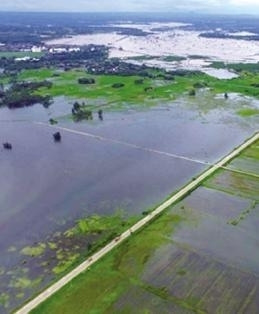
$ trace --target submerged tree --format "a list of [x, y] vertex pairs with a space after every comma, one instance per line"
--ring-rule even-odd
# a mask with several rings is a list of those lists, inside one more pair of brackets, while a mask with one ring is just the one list
[[3, 143], [3, 145], [4, 149], [8, 150], [12, 150], [12, 145], [8, 142], [7, 142]]
[[103, 121], [103, 111], [101, 108], [98, 112], [98, 114], [99, 120]]
[[56, 142], [60, 142], [61, 140], [61, 136], [60, 132], [57, 132], [53, 134], [54, 141]]

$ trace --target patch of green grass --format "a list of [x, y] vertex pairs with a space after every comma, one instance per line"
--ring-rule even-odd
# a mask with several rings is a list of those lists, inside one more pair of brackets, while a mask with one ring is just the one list
[[194, 59], [208, 59], [208, 57], [207, 56], [197, 55], [188, 55], [188, 58], [196, 60]]
[[147, 262], [157, 248], [165, 244], [169, 241], [165, 234], [171, 235], [174, 229], [183, 221], [183, 217], [166, 212], [151, 224], [133, 236], [94, 265], [89, 272], [82, 274], [66, 286], [60, 291], [37, 308], [32, 313], [79, 313], [103, 313], [111, 308], [118, 298], [133, 285], [141, 285], [141, 274]]
[[34, 288], [38, 286], [41, 282], [43, 278], [41, 277], [35, 278], [37, 279], [32, 280], [26, 277], [19, 277], [21, 278], [16, 278], [11, 281], [10, 286], [15, 288], [18, 289], [22, 289], [22, 290], [30, 288]]
[[74, 254], [66, 257], [57, 264], [58, 265], [54, 267], [53, 270], [54, 273], [57, 274], [63, 273], [65, 271], [73, 265], [78, 258], [79, 258], [80, 254]]
[[215, 175], [206, 180], [203, 184], [204, 186], [209, 188], [214, 189], [225, 192], [231, 194], [257, 201], [259, 201], [259, 193], [258, 195], [259, 187], [259, 179], [253, 176], [226, 170], [218, 170]]
[[25, 247], [21, 250], [21, 254], [33, 257], [35, 257], [39, 256], [43, 254], [46, 248], [46, 244], [44, 243], [40, 243], [36, 246], [30, 247]]
[[152, 60], [157, 58], [157, 56], [143, 55], [139, 55], [141, 56], [136, 56], [130, 57], [127, 59], [132, 60], [141, 61], [148, 60]]
[[4, 293], [0, 294], [0, 307], [1, 305], [5, 308], [7, 308], [9, 305], [10, 296], [8, 294]]
[[259, 72], [259, 63], [243, 63], [225, 64], [224, 62], [216, 61], [211, 64], [211, 67], [213, 67], [217, 69], [221, 69], [224, 68], [234, 70], [238, 72]]
[[243, 108], [237, 111], [238, 115], [242, 116], [243, 117], [248, 117], [256, 115], [259, 115], [259, 109], [253, 108]]
[[[85, 102], [89, 110], [101, 109], [110, 110], [116, 110], [134, 108], [142, 108], [149, 107], [161, 104], [161, 101], [171, 101], [195, 88], [199, 88], [206, 87], [210, 89], [210, 98], [217, 94], [232, 93], [237, 93], [254, 97], [259, 98], [259, 88], [257, 83], [259, 79], [259, 73], [243, 73], [237, 78], [229, 80], [220, 80], [203, 73], [196, 72], [183, 75], [174, 75], [174, 80], [169, 80], [165, 79], [165, 73], [158, 70], [148, 71], [150, 77], [109, 75], [95, 75], [87, 74], [83, 69], [76, 69], [68, 71], [60, 72], [56, 75], [58, 70], [53, 68], [51, 69], [44, 68], [37, 70], [26, 70], [21, 72], [18, 76], [18, 81], [31, 81], [50, 80], [53, 84], [51, 88], [41, 88], [36, 92], [42, 96], [48, 95], [53, 97], [64, 96], [74, 100]], [[247, 107], [248, 108], [231, 108], [244, 118], [256, 114], [255, 109]], [[94, 79], [95, 83], [90, 85], [79, 84], [78, 79], [86, 76], [90, 79]], [[207, 111], [215, 109], [215, 101], [208, 107], [203, 102], [199, 105], [205, 107]], [[116, 89], [111, 86], [119, 83], [124, 86]], [[229, 103], [226, 101], [221, 104], [229, 108]], [[141, 80], [142, 84], [135, 83]]]
[[143, 287], [146, 290], [162, 299], [173, 302], [173, 303], [178, 305], [179, 307], [192, 312], [192, 313], [205, 314], [206, 312], [199, 307], [198, 304], [201, 300], [196, 298], [191, 297], [182, 299], [172, 296], [166, 287], [159, 288], [145, 284]]
[[0, 52], [0, 58], [21, 58], [25, 57], [38, 58], [42, 57], [45, 54], [41, 52], [26, 52], [18, 51], [16, 52]]
[[65, 232], [66, 237], [76, 236], [74, 235], [85, 234], [83, 235], [90, 234], [101, 233], [105, 231], [113, 231], [118, 233], [126, 228], [126, 227], [131, 225], [132, 221], [132, 219], [126, 220], [123, 218], [124, 213], [119, 211], [113, 215], [109, 216], [103, 216], [95, 215], [88, 217], [87, 218], [78, 220], [78, 221], [75, 227]]
[[168, 55], [170, 56], [166, 56], [162, 58], [163, 61], [170, 62], [177, 62], [182, 61], [187, 59], [184, 57], [173, 55]]
[[181, 276], [185, 276], [187, 273], [187, 271], [183, 269], [179, 269], [181, 270], [177, 271], [177, 274]]
[[[101, 75], [88, 75], [89, 78], [93, 78], [96, 83], [91, 85], [86, 85], [78, 84], [78, 79], [86, 75], [86, 72], [82, 70], [73, 70], [64, 72], [60, 72], [58, 76], [55, 76], [55, 69], [44, 69], [36, 70], [24, 70], [18, 77], [18, 81], [29, 80], [38, 80], [51, 79], [53, 85], [51, 89], [43, 88], [37, 92], [42, 95], [51, 95], [52, 97], [61, 96], [66, 96], [70, 98], [84, 100], [89, 107], [109, 107], [122, 108], [126, 105], [135, 106], [150, 106], [155, 104], [162, 99], [169, 100], [174, 98], [183, 92], [188, 91], [197, 80], [201, 81], [206, 80], [207, 76], [202, 74], [198, 75], [191, 75], [184, 77], [176, 77], [176, 80], [172, 81], [165, 80], [163, 84], [157, 86], [157, 77], [161, 74], [159, 71], [152, 73], [153, 78], [148, 77], [143, 79], [142, 77], [136, 76]], [[117, 89], [111, 87], [117, 83], [123, 83], [124, 87]], [[143, 84], [135, 84], [139, 79], [143, 80]]]
[[25, 70], [21, 72], [18, 76], [18, 80], [21, 81], [41, 81], [43, 80], [52, 78], [52, 77], [55, 72], [55, 70], [53, 69], [45, 68], [41, 68], [41, 69], [34, 70], [36, 69], [30, 70]]
[[48, 242], [48, 247], [52, 250], [56, 250], [58, 246], [56, 243], [52, 242]]
[[245, 156], [256, 160], [259, 161], [259, 141], [257, 141], [257, 142], [244, 151], [243, 154]]

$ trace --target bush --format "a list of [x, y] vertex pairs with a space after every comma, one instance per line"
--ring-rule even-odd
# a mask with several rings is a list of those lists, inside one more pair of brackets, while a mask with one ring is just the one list
[[91, 84], [95, 84], [95, 79], [91, 78], [79, 78], [78, 81], [79, 84], [86, 84], [90, 85]]
[[111, 86], [114, 88], [121, 88], [125, 86], [125, 84], [123, 83], [115, 83]]
[[189, 92], [189, 96], [195, 96], [196, 94], [196, 93], [195, 89], [191, 89]]

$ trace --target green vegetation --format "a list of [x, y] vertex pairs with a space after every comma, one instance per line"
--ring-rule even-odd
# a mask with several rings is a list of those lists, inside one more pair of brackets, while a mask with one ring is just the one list
[[0, 59], [3, 58], [22, 58], [24, 57], [37, 58], [41, 57], [45, 54], [41, 52], [26, 52], [18, 51], [16, 52], [0, 52]]
[[5, 91], [2, 91], [0, 97], [0, 106], [7, 106], [10, 108], [19, 108], [36, 104], [37, 103], [42, 103], [47, 108], [50, 104], [50, 96], [48, 95], [43, 96], [36, 93], [40, 88], [44, 88], [49, 89], [51, 88], [52, 84], [51, 82], [44, 80], [46, 81], [31, 82], [27, 82], [13, 83], [10, 88]]
[[226, 69], [233, 70], [237, 72], [248, 72], [255, 73], [259, 72], [259, 63], [236, 63], [230, 64], [232, 63], [227, 64], [223, 62], [218, 61], [211, 63], [211, 67], [213, 67], [217, 69]]
[[163, 61], [170, 62], [177, 62], [182, 61], [187, 59], [184, 57], [172, 55], [164, 57], [163, 56]]
[[152, 60], [157, 58], [157, 56], [143, 55], [139, 55], [141, 56], [136, 56], [130, 57], [127, 59], [132, 60], [141, 61]]
[[207, 60], [209, 58], [207, 56], [197, 55], [188, 55], [188, 58], [196, 60], [194, 59], [203, 59]]
[[[86, 110], [95, 110], [97, 109], [114, 110], [132, 107], [147, 107], [159, 104], [163, 101], [171, 101], [183, 94], [194, 93], [197, 89], [204, 88], [210, 89], [211, 95], [236, 93], [259, 98], [259, 88], [257, 83], [259, 79], [259, 73], [241, 72], [239, 77], [229, 80], [220, 80], [205, 74], [196, 72], [182, 73], [178, 72], [167, 74], [161, 70], [147, 70], [145, 76], [94, 75], [88, 74], [81, 69], [75, 69], [67, 71], [59, 71], [53, 68], [43, 68], [36, 70], [25, 70], [18, 74], [16, 80], [19, 82], [40, 82], [47, 80], [52, 83], [52, 87], [41, 87], [33, 94], [48, 97], [65, 96], [71, 99], [79, 101], [82, 100], [87, 106]], [[236, 108], [235, 112], [243, 117], [247, 117], [258, 114], [258, 110], [252, 107], [251, 106]], [[94, 82], [94, 84], [80, 84], [81, 80], [86, 77], [87, 82]], [[3, 77], [0, 82], [4, 83], [12, 77]], [[229, 102], [225, 104], [229, 107]]]
[[[57, 235], [56, 234], [49, 238], [47, 243], [39, 243], [38, 245], [31, 247], [25, 247], [19, 252], [23, 255], [39, 260], [39, 265], [46, 271], [59, 276], [68, 271], [83, 261], [86, 257], [95, 252], [135, 223], [140, 217], [126, 217], [123, 211], [118, 209], [112, 216], [101, 216], [95, 215], [78, 220], [75, 226]], [[24, 283], [24, 289], [26, 289], [25, 281], [22, 277], [17, 284], [11, 286], [16, 287], [20, 283]], [[22, 261], [26, 265], [30, 260], [30, 259]]]
[[259, 189], [259, 182], [258, 178], [253, 176], [235, 172], [226, 170], [219, 170], [216, 174], [202, 184], [206, 187], [214, 189], [225, 192], [242, 197], [247, 198], [254, 200], [259, 201], [259, 197], [258, 193]]
[[34, 280], [30, 280], [30, 279], [26, 277], [22, 277], [17, 279], [16, 279], [11, 282], [10, 285], [10, 286], [15, 288], [17, 289], [21, 289], [34, 288], [40, 284], [43, 278], [41, 277], [37, 278]]
[[21, 250], [21, 254], [33, 257], [39, 256], [43, 254], [46, 248], [46, 244], [42, 243], [40, 243], [36, 246], [32, 247], [26, 247]]
[[[181, 216], [167, 212], [143, 230], [138, 234], [134, 235], [121, 246], [108, 255], [101, 261], [95, 264], [91, 269], [91, 271], [81, 275], [64, 288], [53, 297], [36, 309], [33, 313], [70, 313], [74, 312], [79, 313], [96, 313], [113, 312], [112, 307], [113, 303], [124, 293], [132, 287], [140, 287], [147, 290], [146, 284], [142, 281], [141, 276], [143, 270], [154, 250], [169, 242], [166, 236], [171, 234], [183, 219]], [[84, 297], [87, 293], [87, 298]]]
[[58, 121], [52, 118], [50, 120], [49, 118], [49, 122], [51, 125], [55, 125], [58, 124]]
[[[180, 232], [176, 236], [176, 243], [173, 235], [178, 229], [183, 232], [187, 228], [192, 227], [194, 234], [199, 226], [198, 222], [202, 219], [212, 221], [210, 216], [198, 214], [181, 202], [167, 210], [145, 228], [133, 235], [120, 246], [115, 249], [94, 265], [91, 270], [79, 276], [32, 312], [33, 313], [113, 313], [117, 311], [128, 312], [135, 310], [135, 303], [131, 300], [137, 300], [139, 314], [149, 310], [149, 300], [155, 300], [161, 310], [165, 304], [177, 312], [186, 311], [197, 313], [207, 313], [213, 308], [220, 312], [225, 311], [230, 312], [235, 308], [237, 299], [241, 297], [245, 303], [252, 290], [249, 288], [238, 295], [234, 294], [236, 282], [234, 278], [240, 278], [241, 274], [237, 270], [217, 261], [213, 258], [197, 253], [194, 247], [188, 245], [187, 238], [182, 243], [179, 237]], [[208, 186], [246, 197], [252, 200], [250, 206], [243, 211], [237, 218], [230, 220], [228, 224], [236, 225], [247, 217], [258, 204], [257, 198], [259, 180], [254, 177], [224, 170], [220, 170], [203, 184]], [[98, 233], [111, 226], [111, 221], [95, 216], [79, 222], [67, 236], [94, 232]], [[215, 298], [213, 290], [204, 296], [204, 289], [208, 290], [216, 284], [222, 292]], [[244, 153], [258, 149], [258, 142], [248, 148]], [[228, 273], [234, 274], [232, 279], [226, 278]], [[172, 280], [168, 283], [168, 275]], [[188, 197], [185, 202], [188, 204]]]
[[7, 308], [9, 304], [10, 296], [8, 294], [4, 293], [0, 294], [0, 305], [1, 305], [5, 308]]
[[253, 108], [243, 108], [237, 111], [237, 112], [240, 116], [244, 117], [248, 117], [256, 115], [259, 115], [259, 109]]
[[82, 234], [94, 234], [98, 233], [99, 234], [105, 231], [109, 231], [113, 233], [120, 234], [118, 233], [126, 229], [125, 228], [125, 227], [129, 227], [131, 224], [131, 220], [128, 221], [122, 217], [124, 216], [123, 211], [118, 211], [114, 215], [108, 216], [104, 216], [94, 215], [90, 217], [83, 219], [79, 220], [74, 228], [70, 229], [69, 230], [65, 232], [65, 235], [69, 237]]
[[42, 81], [48, 79], [52, 78], [50, 77], [56, 77], [54, 76], [56, 72], [55, 69], [43, 68], [35, 70], [36, 69], [30, 70], [25, 70], [20, 73], [19, 72], [18, 79], [20, 81]]
[[[259, 201], [259, 197], [258, 193], [259, 189], [258, 166], [259, 160], [259, 140], [245, 150], [236, 158], [227, 165], [228, 170], [219, 170], [210, 178], [206, 180], [203, 184], [206, 187], [218, 190], [250, 199], [253, 201], [257, 202]], [[244, 218], [244, 213], [241, 214], [241, 218]], [[245, 214], [247, 214], [247, 210], [245, 210]], [[241, 221], [238, 218], [237, 222]]]
[[241, 171], [245, 173], [251, 173], [259, 176], [259, 169], [258, 165], [259, 157], [259, 142], [257, 141], [256, 143], [251, 146], [239, 155], [239, 157], [233, 160], [228, 166], [229, 169], [236, 169]]
[[56, 274], [58, 274], [62, 273], [71, 267], [78, 259], [80, 255], [81, 254], [76, 254], [72, 255], [66, 256], [60, 254], [58, 259], [62, 260], [53, 268], [53, 272]]

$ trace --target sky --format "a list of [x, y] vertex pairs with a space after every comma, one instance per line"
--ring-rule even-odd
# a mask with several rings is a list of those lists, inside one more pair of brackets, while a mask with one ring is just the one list
[[82, 12], [160, 12], [191, 11], [217, 13], [230, 13], [259, 14], [259, 0], [116, 0], [54, 0], [0, 0], [0, 11], [46, 11], [44, 12], [55, 11]]

